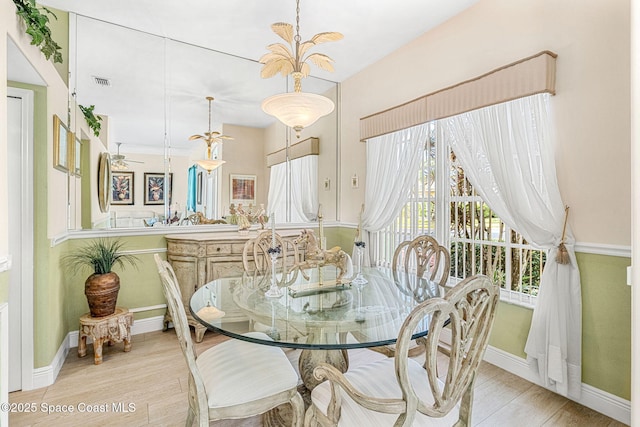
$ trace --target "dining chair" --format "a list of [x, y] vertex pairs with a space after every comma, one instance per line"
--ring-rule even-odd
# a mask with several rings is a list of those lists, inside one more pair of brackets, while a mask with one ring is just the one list
[[[210, 422], [216, 420], [245, 418], [264, 413], [280, 405], [290, 403], [293, 410], [293, 426], [301, 427], [304, 415], [304, 405], [301, 395], [297, 392], [298, 375], [281, 348], [251, 343], [237, 339], [232, 339], [216, 345], [197, 355], [192, 341], [184, 307], [181, 300], [180, 291], [171, 265], [155, 254], [155, 259], [180, 346], [189, 370], [188, 411], [186, 426], [192, 426], [195, 421], [199, 427], [208, 426]], [[270, 340], [265, 334], [251, 331], [247, 336], [263, 340]]]
[[[428, 235], [421, 235], [412, 240], [402, 242], [395, 250], [392, 262], [392, 268], [394, 279], [397, 285], [417, 302], [422, 302], [433, 295], [433, 287], [443, 287], [447, 284], [450, 268], [450, 256], [447, 248], [439, 244], [436, 239]], [[371, 348], [392, 358], [395, 354], [395, 344]], [[424, 352], [424, 346], [419, 343], [412, 341], [409, 356], [414, 357]], [[443, 345], [441, 349], [444, 353], [448, 352], [447, 346]]]
[[[314, 375], [319, 381], [326, 380], [314, 388], [311, 394], [311, 405], [305, 414], [305, 426], [352, 426], [356, 425], [379, 426], [467, 426], [471, 424], [474, 379], [487, 345], [499, 296], [499, 288], [485, 276], [473, 276], [464, 280], [454, 287], [442, 298], [438, 297], [427, 300], [416, 307], [405, 320], [400, 331], [395, 358], [384, 359], [352, 369], [344, 374], [324, 362], [314, 369]], [[436, 372], [439, 336], [448, 321], [450, 326], [452, 337], [451, 353], [444, 382], [438, 379]], [[411, 338], [416, 326], [425, 321], [429, 322], [429, 331], [425, 339], [426, 355], [424, 366], [408, 356]]]
[[414, 273], [419, 277], [423, 277], [441, 286], [445, 286], [449, 277], [450, 265], [450, 256], [447, 248], [439, 244], [436, 239], [428, 235], [421, 235], [412, 240], [403, 242], [395, 249], [391, 267], [395, 271], [404, 271], [410, 273]]
[[243, 247], [242, 258], [243, 266], [245, 271], [250, 272], [267, 273], [271, 268], [272, 259], [268, 251], [272, 247], [274, 238], [276, 246], [281, 248], [277, 258], [281, 259], [287, 271], [291, 270], [300, 259], [300, 254], [298, 246], [292, 240], [284, 238], [277, 233], [273, 234], [268, 230], [264, 230], [256, 237], [248, 240]]

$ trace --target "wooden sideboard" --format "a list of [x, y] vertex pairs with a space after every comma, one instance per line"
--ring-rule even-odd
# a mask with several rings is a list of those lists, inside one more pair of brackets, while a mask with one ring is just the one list
[[[206, 328], [191, 316], [189, 308], [189, 302], [194, 292], [203, 285], [219, 278], [238, 276], [244, 272], [242, 257], [243, 249], [247, 240], [255, 238], [260, 230], [253, 230], [243, 236], [237, 232], [221, 232], [166, 235], [167, 244], [167, 260], [172, 265], [179, 284], [186, 313], [190, 325], [194, 326], [196, 333], [196, 342], [201, 342]], [[220, 299], [217, 303], [219, 308], [225, 311], [224, 302], [226, 298], [230, 299], [231, 295], [228, 289], [221, 289], [218, 294]], [[292, 230], [277, 230], [282, 237], [291, 237], [299, 235], [300, 230], [290, 229]], [[245, 318], [240, 313], [226, 312], [226, 316], [238, 316], [239, 321]], [[171, 319], [167, 311], [164, 320], [165, 331]]]

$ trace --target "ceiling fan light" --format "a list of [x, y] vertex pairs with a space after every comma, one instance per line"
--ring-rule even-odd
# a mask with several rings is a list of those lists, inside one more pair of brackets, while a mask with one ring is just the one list
[[128, 170], [128, 165], [122, 161], [121, 160], [117, 160], [111, 163], [111, 170], [114, 171], [123, 171]]
[[216, 159], [201, 159], [196, 161], [196, 164], [200, 166], [204, 169], [209, 173], [226, 163], [224, 160]]
[[314, 123], [321, 117], [328, 115], [334, 110], [334, 103], [329, 99], [323, 96], [316, 94], [301, 92], [292, 92], [272, 96], [264, 100], [261, 106], [264, 112], [275, 117], [287, 126], [292, 128], [296, 131], [296, 135], [300, 138], [300, 131]]

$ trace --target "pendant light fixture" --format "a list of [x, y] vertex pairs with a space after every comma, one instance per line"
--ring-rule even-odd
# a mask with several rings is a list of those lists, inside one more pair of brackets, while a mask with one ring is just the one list
[[329, 99], [320, 95], [302, 92], [302, 78], [308, 76], [310, 71], [309, 61], [324, 70], [333, 71], [333, 59], [323, 54], [317, 53], [307, 54], [312, 47], [323, 42], [342, 40], [343, 34], [336, 32], [325, 32], [314, 35], [309, 41], [301, 42], [299, 31], [299, 0], [296, 0], [296, 20], [295, 37], [293, 33], [293, 25], [286, 23], [274, 23], [271, 27], [274, 32], [287, 42], [290, 46], [280, 43], [272, 44], [266, 47], [270, 52], [262, 56], [259, 61], [264, 65], [261, 71], [261, 77], [268, 78], [279, 73], [284, 76], [291, 74], [294, 80], [294, 92], [275, 95], [265, 99], [262, 103], [262, 110], [275, 117], [286, 125], [294, 129], [298, 138], [302, 129], [309, 126], [322, 117], [331, 113], [334, 109], [334, 103]]
[[209, 116], [208, 131], [201, 135], [197, 134], [189, 137], [189, 140], [193, 140], [200, 139], [204, 140], [207, 145], [207, 155], [205, 159], [198, 160], [195, 162], [209, 173], [216, 169], [226, 162], [224, 160], [218, 159], [216, 153], [216, 158], [213, 158], [213, 148], [215, 148], [214, 144], [221, 144], [223, 140], [232, 140], [233, 138], [225, 135], [221, 135], [219, 132], [211, 131], [211, 105], [214, 98], [210, 96], [206, 97], [209, 104]]

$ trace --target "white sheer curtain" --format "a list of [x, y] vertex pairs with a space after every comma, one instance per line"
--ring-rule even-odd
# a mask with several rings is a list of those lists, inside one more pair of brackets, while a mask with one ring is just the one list
[[481, 196], [505, 223], [522, 234], [529, 243], [547, 250], [547, 260], [541, 279], [539, 293], [525, 350], [529, 364], [538, 373], [543, 384], [561, 394], [574, 398], [580, 398], [581, 381], [581, 287], [574, 249], [574, 239], [568, 226], [565, 242], [570, 258], [569, 264], [557, 264], [556, 257], [562, 236], [565, 211], [557, 185], [553, 144], [549, 119], [549, 95], [543, 94], [520, 99], [470, 112], [442, 120], [445, 135], [471, 183]]
[[399, 214], [408, 199], [410, 190], [418, 178], [419, 168], [429, 133], [429, 127], [427, 123], [367, 140], [366, 151], [367, 160], [365, 196], [365, 207], [362, 217], [362, 228], [368, 233], [363, 233], [363, 239], [369, 248], [365, 253], [364, 262], [366, 266], [371, 263], [368, 255], [371, 251], [369, 234], [383, 229], [391, 223]]
[[278, 222], [284, 222], [287, 218], [287, 202], [289, 202], [291, 215], [288, 221], [297, 223], [310, 221], [316, 218], [318, 207], [318, 186], [317, 182], [318, 170], [318, 155], [309, 155], [289, 161], [289, 166], [291, 174], [290, 196], [287, 195], [287, 169], [286, 162], [271, 166], [267, 211], [268, 215], [275, 213]]

